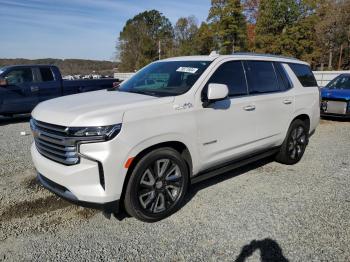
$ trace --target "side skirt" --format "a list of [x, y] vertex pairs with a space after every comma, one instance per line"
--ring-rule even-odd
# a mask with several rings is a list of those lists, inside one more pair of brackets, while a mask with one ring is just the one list
[[263, 151], [263, 152], [247, 156], [243, 158], [240, 158], [236, 160], [222, 164], [212, 168], [210, 168], [199, 173], [191, 178], [191, 184], [194, 184], [210, 178], [224, 173], [232, 170], [246, 165], [250, 163], [258, 161], [258, 160], [266, 158], [275, 154], [279, 151], [279, 148], [274, 148], [267, 151]]

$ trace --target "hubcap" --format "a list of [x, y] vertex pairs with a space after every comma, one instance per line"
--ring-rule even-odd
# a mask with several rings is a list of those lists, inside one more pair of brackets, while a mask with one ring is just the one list
[[306, 136], [305, 129], [301, 126], [294, 128], [290, 134], [288, 145], [288, 153], [291, 159], [296, 160], [296, 159], [300, 159], [305, 149], [306, 143]]
[[169, 159], [159, 159], [154, 162], [146, 169], [142, 175], [137, 189], [138, 199], [141, 206], [146, 212], [151, 213], [158, 213], [163, 212], [175, 205], [181, 194], [183, 183], [183, 177], [180, 169], [178, 165]]

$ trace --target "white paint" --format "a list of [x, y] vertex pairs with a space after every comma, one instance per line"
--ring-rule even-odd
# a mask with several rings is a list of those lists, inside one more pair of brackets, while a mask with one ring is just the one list
[[[158, 98], [139, 94], [103, 90], [58, 98], [41, 103], [32, 112], [33, 118], [43, 122], [64, 126], [102, 126], [122, 123], [122, 128], [117, 137], [107, 142], [81, 144], [80, 153], [95, 161], [83, 158], [78, 165], [67, 166], [54, 162], [42, 156], [33, 144], [31, 151], [34, 164], [39, 173], [51, 180], [67, 188], [81, 201], [100, 203], [118, 200], [121, 195], [127, 170], [124, 166], [128, 158], [137, 156], [141, 151], [157, 144], [172, 141], [181, 142], [187, 147], [192, 159], [192, 174], [197, 174], [205, 169], [232, 159], [241, 157], [258, 151], [280, 146], [284, 140], [291, 122], [296, 116], [304, 114], [310, 117], [310, 133], [318, 126], [320, 116], [318, 87], [303, 88], [288, 64], [289, 62], [305, 64], [304, 62], [283, 58], [242, 55], [233, 56], [220, 56], [216, 58], [204, 57], [191, 57], [192, 61], [202, 61], [210, 59], [213, 61], [188, 92], [179, 96]], [[203, 107], [202, 90], [212, 75], [223, 63], [237, 60], [281, 61], [293, 84], [293, 88], [285, 92], [270, 93], [240, 97], [227, 98], [212, 104], [208, 107]], [[101, 187], [99, 179], [99, 169], [96, 161], [102, 164], [106, 185], [105, 190]], [[187, 61], [189, 57], [168, 59], [162, 61]], [[222, 89], [216, 97], [223, 97]], [[122, 79], [121, 74], [114, 77]]]

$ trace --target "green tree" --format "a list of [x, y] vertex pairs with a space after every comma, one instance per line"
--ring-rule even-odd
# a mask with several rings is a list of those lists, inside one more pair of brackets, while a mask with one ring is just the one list
[[315, 67], [318, 63], [322, 51], [317, 43], [316, 25], [320, 22], [316, 12], [319, 5], [319, 0], [260, 0], [259, 11], [257, 16], [255, 49], [257, 52], [266, 53], [279, 54], [296, 57], [307, 61]]
[[243, 14], [243, 8], [241, 4], [240, 0], [211, 0], [211, 6], [208, 17], [208, 22], [214, 33], [215, 40], [220, 49], [220, 52], [224, 54], [229, 54], [236, 51], [242, 51], [246, 50], [247, 45], [246, 22], [245, 17]]
[[283, 53], [280, 42], [281, 36], [282, 34], [286, 33], [287, 29], [295, 23], [300, 15], [299, 7], [295, 0], [261, 0], [260, 3], [256, 26], [256, 50], [259, 52], [268, 53], [279, 54]]
[[193, 16], [189, 16], [191, 17], [183, 17], [178, 19], [174, 28], [175, 39], [176, 51], [176, 55], [192, 55], [196, 54], [196, 50], [194, 44], [193, 46], [193, 42], [198, 32], [197, 19]]
[[173, 42], [173, 29], [169, 19], [164, 16], [157, 10], [152, 10], [143, 12], [128, 20], [125, 25], [122, 32], [120, 32], [119, 43], [117, 47], [120, 61], [119, 71], [132, 71], [137, 70], [151, 62], [158, 59], [160, 50], [162, 56], [167, 56], [171, 53]]
[[207, 55], [211, 53], [209, 52], [216, 50], [217, 48], [216, 44], [214, 40], [214, 33], [211, 27], [207, 23], [203, 22], [202, 22], [201, 26], [200, 26], [196, 35], [194, 39], [194, 45], [196, 52], [196, 54], [203, 55]]
[[350, 50], [349, 35], [350, 37], [350, 2], [346, 0], [323, 0], [320, 5], [317, 11], [319, 19], [319, 23], [316, 24], [316, 29], [318, 40], [319, 45], [322, 46], [323, 54], [321, 58], [321, 62], [328, 64], [328, 68], [331, 69], [335, 68], [336, 61], [338, 64], [338, 68], [342, 67], [342, 61], [344, 46], [348, 45], [348, 54]]

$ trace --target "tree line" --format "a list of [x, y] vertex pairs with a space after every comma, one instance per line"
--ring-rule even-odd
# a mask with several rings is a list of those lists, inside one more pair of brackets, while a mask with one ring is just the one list
[[183, 17], [179, 18], [174, 26], [163, 14], [156, 10], [145, 11], [128, 20], [120, 33], [117, 45], [117, 52], [120, 63], [118, 69], [122, 72], [128, 72], [137, 70], [149, 63], [162, 58], [186, 55], [206, 55], [215, 50], [223, 54], [230, 54], [234, 52], [248, 52], [265, 53], [295, 57], [310, 63], [313, 69], [323, 70], [327, 69], [332, 70], [349, 69], [350, 65], [350, 0], [212, 0], [207, 19], [199, 24], [195, 16]]

